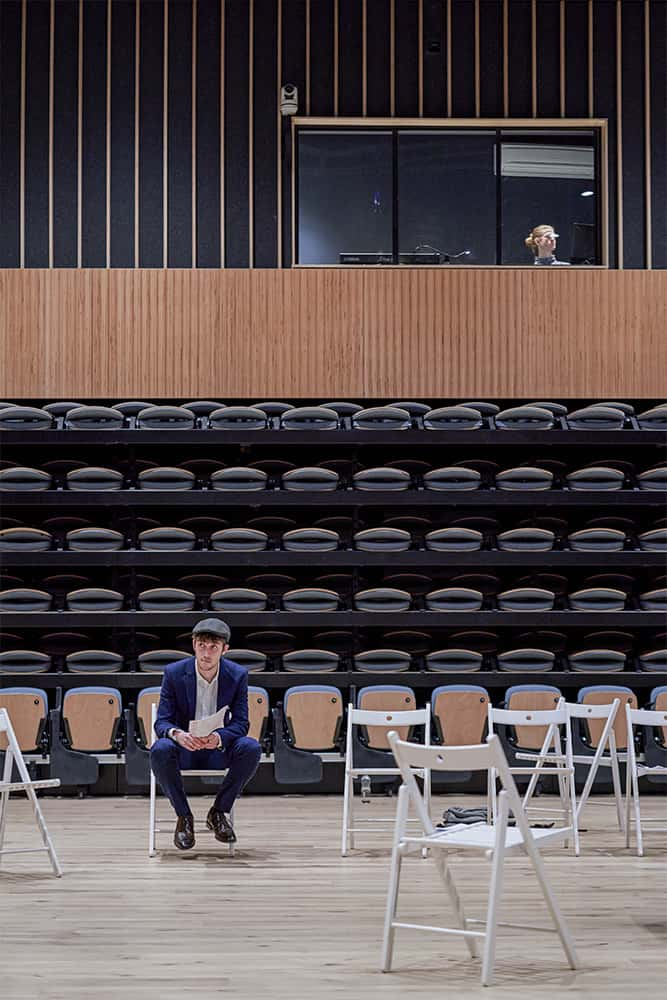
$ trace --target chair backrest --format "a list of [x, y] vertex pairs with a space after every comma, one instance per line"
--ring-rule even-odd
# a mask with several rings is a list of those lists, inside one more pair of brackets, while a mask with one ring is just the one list
[[[17, 687], [0, 689], [0, 709], [5, 709], [10, 719], [21, 752], [34, 752], [37, 748], [42, 728], [47, 716], [48, 708], [47, 695], [43, 690], [29, 687]], [[8, 744], [6, 734], [0, 731], [0, 751], [6, 751]]]
[[[415, 780], [414, 770], [423, 769], [443, 772], [490, 771], [495, 770], [508, 797], [509, 807], [515, 816], [525, 838], [524, 830], [527, 826], [516, 788], [498, 737], [491, 734], [484, 744], [457, 747], [425, 746], [401, 741], [393, 729], [388, 735], [389, 744], [422, 825], [427, 835], [436, 831]], [[529, 828], [527, 834], [530, 838]]]
[[113, 688], [91, 686], [68, 690], [64, 696], [62, 712], [69, 734], [72, 749], [93, 752], [107, 752], [113, 750], [113, 740], [117, 726], [121, 716], [121, 696], [119, 691]]
[[[416, 709], [416, 701], [414, 693], [410, 687], [399, 685], [375, 685], [362, 688], [357, 695], [357, 708], [367, 711], [389, 712], [412, 711]], [[387, 739], [387, 728], [383, 726], [371, 726], [366, 728], [368, 745], [374, 749], [388, 750], [389, 746]], [[411, 730], [408, 725], [396, 727], [400, 738], [407, 739]]]
[[384, 733], [385, 737], [390, 730], [401, 730], [408, 733], [413, 726], [424, 726], [424, 745], [430, 745], [430, 708], [402, 710], [371, 710], [354, 708], [351, 704], [348, 709], [347, 724], [347, 755], [348, 764], [352, 764], [353, 756], [352, 734], [354, 726], [364, 726], [368, 734]]
[[[633, 727], [641, 726], [656, 729], [661, 729], [663, 736], [667, 731], [667, 709], [657, 710], [631, 708], [630, 704], [626, 702], [625, 709], [625, 717], [626, 727], [629, 733], [633, 735]], [[631, 738], [628, 742], [628, 749], [635, 746]]]
[[447, 746], [481, 744], [487, 721], [487, 707], [489, 703], [489, 695], [485, 688], [475, 685], [456, 684], [437, 687], [431, 694], [431, 708], [441, 744]]
[[[661, 686], [653, 689], [650, 696], [650, 706], [653, 710], [662, 711], [667, 710], [667, 686]], [[667, 744], [667, 726], [662, 726], [662, 734], [663, 742]]]
[[[504, 707], [511, 711], [546, 711], [553, 710], [557, 705], [561, 697], [561, 692], [556, 686], [531, 684], [513, 686], [507, 690]], [[547, 731], [545, 727], [532, 727], [519, 725], [515, 730], [518, 745], [526, 749], [540, 749], [543, 744]]]
[[[608, 704], [617, 699], [623, 704], [627, 704], [633, 709], [637, 708], [637, 697], [629, 688], [618, 685], [597, 685], [583, 688], [578, 693], [578, 703], [588, 705], [599, 705]], [[617, 711], [613, 726], [617, 750], [624, 750], [627, 746], [627, 736], [626, 717], [624, 712]], [[604, 728], [604, 720], [592, 719], [588, 727], [591, 748], [597, 748], [600, 739]]]
[[284, 699], [284, 712], [287, 725], [295, 747], [299, 749], [324, 752], [333, 750], [340, 730], [343, 712], [343, 699], [340, 691], [335, 687], [323, 685], [302, 685], [291, 687], [286, 691]]
[[248, 686], [248, 712], [250, 725], [249, 729], [248, 736], [260, 742], [264, 737], [268, 723], [269, 717], [269, 697], [268, 692], [264, 688], [257, 686]]
[[157, 708], [159, 704], [161, 688], [156, 686], [143, 689], [139, 694], [137, 699], [136, 710], [137, 720], [142, 740], [146, 747], [152, 746], [156, 739], [153, 727], [157, 712]]

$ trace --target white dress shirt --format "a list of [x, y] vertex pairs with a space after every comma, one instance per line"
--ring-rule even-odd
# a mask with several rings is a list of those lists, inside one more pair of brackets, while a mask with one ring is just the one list
[[[218, 670], [210, 682], [205, 679], [196, 667], [196, 705], [194, 718], [197, 720], [216, 714], [217, 708], [218, 680], [220, 671], [218, 666]], [[168, 731], [168, 736], [173, 739], [178, 730], [175, 726]], [[223, 745], [218, 734], [218, 746]]]

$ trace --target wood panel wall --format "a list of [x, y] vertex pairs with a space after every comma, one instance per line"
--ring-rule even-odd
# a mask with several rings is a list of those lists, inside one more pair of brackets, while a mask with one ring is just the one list
[[0, 397], [5, 399], [101, 397], [226, 397], [447, 396], [661, 396], [667, 392], [667, 275], [656, 271], [619, 272], [582, 269], [460, 269], [146, 270], [0, 270]]

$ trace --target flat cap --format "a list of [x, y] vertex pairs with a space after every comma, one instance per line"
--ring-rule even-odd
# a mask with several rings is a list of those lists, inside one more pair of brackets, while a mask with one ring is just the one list
[[194, 627], [192, 631], [193, 637], [203, 633], [217, 636], [226, 641], [230, 640], [231, 631], [228, 625], [223, 621], [217, 618], [208, 618], [198, 622]]

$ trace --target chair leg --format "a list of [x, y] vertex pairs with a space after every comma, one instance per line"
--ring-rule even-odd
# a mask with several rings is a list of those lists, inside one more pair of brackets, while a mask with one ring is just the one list
[[628, 758], [626, 769], [626, 787], [625, 810], [625, 844], [626, 848], [630, 848], [631, 838], [631, 808], [632, 786], [630, 758]]
[[486, 927], [486, 934], [483, 953], [481, 981], [484, 986], [492, 986], [495, 960], [495, 951], [498, 921], [498, 911], [502, 894], [506, 834], [508, 818], [508, 807], [506, 793], [501, 791], [500, 796], [499, 818], [497, 823], [487, 910]]
[[353, 792], [353, 779], [346, 767], [344, 786], [343, 816], [341, 846], [341, 857], [347, 856], [349, 843], [349, 836], [348, 832], [350, 824], [350, 797]]
[[[442, 881], [453, 907], [459, 927], [467, 931], [467, 921], [464, 908], [455, 883], [445, 859], [440, 849], [436, 848], [432, 851], [434, 860]], [[478, 958], [476, 938], [466, 936], [464, 940], [469, 953], [472, 958]]]
[[383, 972], [391, 971], [395, 931], [393, 924], [396, 914], [401, 872], [402, 858], [400, 851], [400, 843], [406, 824], [408, 801], [408, 789], [402, 785], [399, 791], [395, 829], [391, 860], [390, 878], [385, 913], [381, 967]]
[[644, 853], [643, 846], [643, 837], [641, 825], [640, 807], [639, 792], [638, 775], [636, 767], [632, 768], [632, 788], [636, 833], [637, 849], [637, 855], [641, 857]]
[[624, 817], [620, 777], [617, 754], [614, 746], [609, 747], [613, 786], [614, 792], [619, 828], [620, 832], [624, 832]]
[[150, 793], [149, 816], [149, 857], [154, 857], [156, 853], [156, 778], [151, 768], [150, 773]]
[[48, 853], [54, 873], [58, 877], [62, 877], [62, 871], [41, 810], [34, 788], [28, 788], [26, 792], [31, 803], [36, 822], [38, 826], [43, 843]]
[[[9, 793], [4, 791], [0, 793], [0, 864], [2, 860], [2, 850], [4, 842], [7, 812], [9, 807]], [[11, 779], [13, 763], [13, 754], [10, 746], [8, 746], [5, 752], [4, 765], [2, 779], [4, 783], [8, 783]]]

